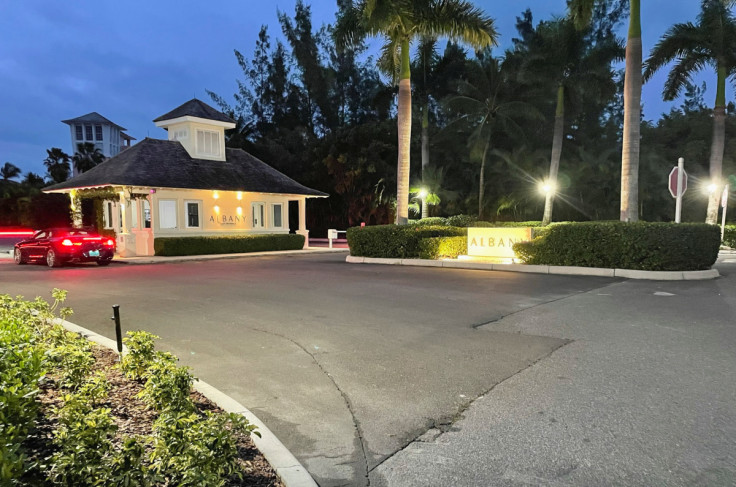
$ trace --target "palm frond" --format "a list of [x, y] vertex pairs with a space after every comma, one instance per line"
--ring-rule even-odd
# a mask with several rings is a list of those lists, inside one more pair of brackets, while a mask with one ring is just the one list
[[650, 54], [649, 58], [645, 61], [643, 77], [644, 82], [648, 81], [653, 75], [658, 70], [676, 58], [684, 56], [688, 53], [699, 49], [702, 45], [701, 32], [699, 28], [691, 23], [683, 23], [672, 26], [655, 45]]
[[665, 101], [671, 101], [678, 97], [683, 88], [691, 81], [694, 74], [707, 66], [709, 60], [707, 56], [691, 54], [679, 60], [671, 70], [664, 85], [662, 94]]
[[414, 12], [417, 32], [437, 37], [446, 36], [453, 40], [463, 41], [476, 49], [498, 45], [498, 33], [495, 28], [494, 20], [485, 14], [471, 3], [463, 0], [435, 0], [413, 2], [415, 6]]
[[381, 48], [381, 54], [378, 59], [378, 66], [380, 71], [385, 75], [390, 78], [393, 84], [398, 82], [400, 71], [400, 43], [399, 39], [386, 37], [384, 45]]

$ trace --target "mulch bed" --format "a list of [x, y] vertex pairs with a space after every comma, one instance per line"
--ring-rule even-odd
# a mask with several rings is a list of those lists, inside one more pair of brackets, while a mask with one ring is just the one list
[[[94, 345], [93, 352], [96, 361], [92, 372], [103, 370], [111, 387], [106, 403], [100, 405], [110, 409], [110, 414], [118, 428], [115, 438], [117, 442], [124, 436], [151, 435], [153, 423], [159, 415], [154, 411], [147, 409], [143, 402], [135, 396], [142, 390], [142, 383], [127, 379], [120, 369], [116, 367], [118, 356], [114, 351]], [[38, 460], [42, 465], [44, 459], [52, 455], [55, 450], [52, 440], [57, 421], [53, 411], [63, 404], [62, 391], [58, 390], [53, 381], [46, 381], [41, 386], [41, 391], [38, 398], [41, 404], [41, 412], [36, 430], [24, 445], [29, 453], [32, 460]], [[239, 440], [239, 461], [242, 471], [242, 480], [233, 477], [226, 485], [230, 487], [283, 487], [283, 484], [273, 469], [256, 447], [250, 437], [242, 435]], [[223, 412], [222, 410], [200, 393], [192, 392], [191, 397], [197, 407], [201, 411]], [[42, 472], [29, 472], [23, 480], [29, 485], [45, 485]]]

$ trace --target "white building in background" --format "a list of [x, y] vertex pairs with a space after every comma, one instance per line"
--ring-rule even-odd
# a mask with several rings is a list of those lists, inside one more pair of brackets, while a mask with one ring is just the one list
[[[131, 141], [136, 139], [125, 133], [125, 128], [110, 121], [96, 112], [91, 113], [75, 118], [61, 121], [70, 126], [72, 155], [77, 152], [77, 145], [84, 143], [91, 143], [95, 145], [107, 159], [118, 154], [123, 150], [131, 146]], [[73, 168], [73, 177], [78, 175], [76, 168]]]

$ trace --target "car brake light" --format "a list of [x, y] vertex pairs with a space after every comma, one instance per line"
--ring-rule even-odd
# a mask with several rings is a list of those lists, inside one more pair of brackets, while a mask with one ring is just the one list
[[72, 246], [73, 244], [71, 240], [69, 239], [65, 239], [60, 243], [64, 246]]
[[106, 242], [106, 245], [111, 247], [115, 245], [115, 243], [112, 239], [108, 239]]

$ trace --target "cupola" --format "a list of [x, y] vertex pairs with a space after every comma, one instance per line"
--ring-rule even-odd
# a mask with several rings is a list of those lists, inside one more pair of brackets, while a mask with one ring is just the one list
[[192, 158], [225, 161], [225, 143], [224, 130], [235, 128], [236, 122], [223, 113], [195, 98], [190, 100], [166, 114], [154, 119], [156, 126], [164, 128], [168, 133], [168, 140], [179, 141]]

